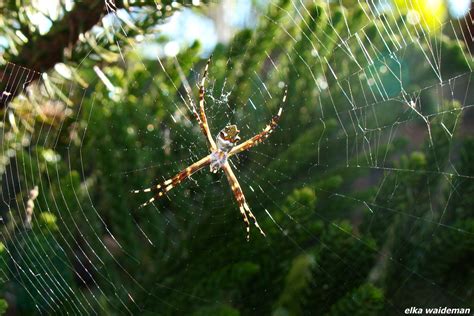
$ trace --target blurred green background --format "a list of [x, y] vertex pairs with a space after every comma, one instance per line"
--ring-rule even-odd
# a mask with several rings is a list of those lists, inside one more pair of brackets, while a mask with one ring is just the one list
[[[149, 315], [401, 315], [409, 307], [474, 308], [474, 161], [472, 67], [472, 18], [469, 1], [416, 0], [398, 1], [198, 1], [9, 0], [0, 2], [0, 79], [2, 124], [0, 166], [2, 181], [0, 220], [0, 312], [9, 315], [59, 314]], [[262, 237], [252, 225], [250, 242], [245, 241], [245, 228], [224, 173], [212, 174], [206, 168], [150, 206], [138, 209], [151, 195], [129, 193], [164, 180], [210, 152], [190, 109], [185, 86], [190, 85], [194, 101], [206, 59], [213, 54], [206, 90], [206, 109], [213, 136], [228, 123], [238, 124], [243, 140], [261, 131], [281, 105], [285, 84], [289, 93], [278, 128], [267, 141], [231, 160], [250, 206], [268, 237]]]

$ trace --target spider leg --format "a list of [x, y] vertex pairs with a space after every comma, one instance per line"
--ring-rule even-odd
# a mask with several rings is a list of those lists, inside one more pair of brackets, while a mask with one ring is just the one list
[[249, 232], [250, 234], [250, 226], [248, 218], [249, 216], [254, 222], [254, 224], [263, 236], [267, 236], [265, 234], [259, 225], [256, 218], [251, 211], [247, 203], [244, 195], [240, 185], [237, 179], [228, 162], [226, 162], [222, 167], [226, 175], [237, 202], [244, 221], [246, 225], [247, 233], [247, 242], [250, 237]]
[[[267, 139], [275, 129], [278, 125], [278, 123], [282, 113], [282, 107], [280, 107], [278, 113], [272, 117], [271, 121], [263, 130], [263, 131], [244, 142], [234, 147], [229, 153], [229, 157], [236, 154], [247, 150], [257, 145]], [[285, 90], [283, 98], [281, 103], [285, 103], [287, 95], [287, 90]]]
[[[204, 84], [207, 77], [209, 65], [211, 61], [212, 55], [210, 56], [206, 64], [202, 79], [199, 85], [199, 105], [200, 109], [199, 116], [200, 127], [208, 141], [210, 146], [211, 152], [217, 149], [214, 139], [211, 135], [205, 112], [204, 102], [205, 102], [204, 98], [205, 92]], [[197, 113], [194, 113], [196, 117], [197, 117]]]
[[140, 190], [132, 190], [131, 193], [142, 193], [153, 192], [154, 196], [150, 199], [144, 203], [140, 205], [139, 210], [165, 195], [168, 192], [190, 176], [210, 163], [211, 159], [209, 155], [194, 163], [189, 166], [178, 173], [174, 176], [166, 180], [159, 184], [152, 187]]

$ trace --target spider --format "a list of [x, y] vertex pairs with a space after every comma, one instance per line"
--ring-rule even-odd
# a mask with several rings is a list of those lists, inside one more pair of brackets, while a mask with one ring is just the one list
[[[211, 153], [205, 157], [190, 165], [172, 177], [155, 186], [140, 190], [133, 190], [132, 193], [142, 193], [153, 192], [154, 196], [139, 207], [142, 208], [162, 197], [168, 192], [196, 172], [209, 165], [211, 173], [216, 173], [221, 169], [224, 171], [237, 203], [244, 222], [245, 222], [247, 234], [246, 238], [249, 242], [250, 234], [250, 229], [249, 216], [253, 221], [255, 226], [264, 237], [266, 235], [259, 225], [257, 220], [248, 205], [240, 185], [229, 163], [228, 159], [233, 156], [249, 149], [266, 140], [277, 126], [282, 113], [282, 108], [280, 107], [277, 114], [273, 116], [270, 123], [258, 134], [238, 145], [237, 144], [240, 140], [239, 134], [240, 132], [236, 125], [227, 125], [218, 133], [215, 141], [211, 135], [205, 112], [204, 103], [205, 88], [204, 87], [208, 72], [209, 65], [211, 61], [212, 55], [207, 61], [201, 82], [198, 86], [199, 90], [199, 113], [197, 112], [196, 107], [188, 92], [189, 99], [193, 109], [193, 113], [199, 124], [201, 130], [207, 140], [209, 148]], [[286, 89], [281, 103], [285, 103], [287, 94], [287, 89]]]

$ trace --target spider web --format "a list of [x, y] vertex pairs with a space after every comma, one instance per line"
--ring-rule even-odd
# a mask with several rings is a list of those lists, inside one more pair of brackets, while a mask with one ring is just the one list
[[[400, 219], [405, 223], [403, 234], [425, 229], [433, 238], [451, 230], [460, 238], [472, 240], [474, 232], [455, 223], [454, 200], [467, 198], [457, 193], [465, 186], [472, 185], [474, 175], [458, 168], [462, 154], [455, 135], [470, 135], [472, 96], [472, 34], [462, 31], [462, 23], [473, 24], [469, 17], [445, 22], [430, 29], [399, 16], [401, 8], [360, 1], [355, 16], [331, 3], [320, 2], [322, 12], [315, 9], [315, 4], [290, 0], [286, 6], [271, 0], [264, 9], [252, 8], [251, 15], [258, 16], [257, 33], [243, 47], [231, 37], [228, 58], [215, 54], [206, 86], [206, 112], [213, 136], [226, 124], [238, 124], [243, 141], [261, 131], [279, 108], [286, 84], [289, 91], [279, 127], [266, 142], [230, 160], [250, 206], [268, 237], [264, 239], [253, 231], [245, 261], [260, 256], [250, 250], [258, 245], [273, 260], [283, 260], [277, 252], [283, 244], [291, 253], [310, 254], [311, 250], [302, 240], [312, 241], [334, 255], [350, 279], [361, 275], [347, 257], [322, 236], [318, 223], [333, 228], [377, 258], [377, 266], [392, 265], [405, 273], [394, 293], [408, 289], [415, 281], [433, 288], [437, 296], [417, 299], [421, 304], [438, 307], [437, 297], [449, 297], [460, 306], [469, 307], [469, 296], [448, 290], [440, 281], [400, 259], [418, 255], [414, 251], [402, 256], [404, 244], [389, 253], [367, 241], [358, 229], [376, 236]], [[121, 80], [131, 80], [127, 92], [140, 83], [110, 68], [91, 67], [85, 86], [59, 78], [58, 73], [71, 77], [83, 69], [82, 63], [72, 71], [59, 65], [55, 74], [41, 74], [8, 62], [3, 68], [2, 102], [7, 103], [2, 125], [2, 199], [4, 206], [0, 219], [4, 224], [1, 275], [11, 302], [34, 306], [29, 312], [89, 314], [150, 312], [177, 313], [185, 309], [175, 300], [197, 305], [215, 304], [214, 299], [169, 280], [168, 272], [192, 277], [201, 263], [187, 258], [197, 256], [212, 270], [227, 265], [225, 254], [205, 245], [224, 240], [231, 245], [245, 243], [245, 229], [224, 174], [210, 175], [207, 167], [168, 193], [165, 198], [138, 212], [137, 207], [151, 196], [129, 194], [130, 190], [148, 187], [170, 177], [209, 153], [191, 109], [190, 97], [197, 101], [197, 83], [201, 77], [203, 61], [187, 61], [182, 55], [166, 56], [176, 46], [160, 43], [152, 59], [141, 54], [142, 44], [127, 31], [133, 27], [133, 14], [116, 10], [114, 1], [105, 1], [107, 12], [102, 31], [95, 34], [98, 46], [116, 42], [118, 63], [138, 63], [149, 80], [150, 91], [146, 105], [133, 102], [146, 100], [121, 90]], [[416, 196], [403, 206], [396, 198], [408, 183], [427, 188], [428, 211], [418, 209]], [[274, 47], [264, 42], [264, 51], [255, 52], [261, 26], [272, 23], [279, 40]], [[387, 301], [387, 308], [395, 315], [407, 308]], [[323, 205], [296, 198], [307, 191]], [[336, 279], [335, 272], [316, 262], [323, 275]], [[425, 236], [421, 247], [432, 248], [434, 242]], [[446, 45], [441, 29], [450, 34], [452, 46]], [[317, 27], [318, 13], [326, 16], [326, 24]], [[114, 152], [109, 161], [100, 160], [104, 152]], [[150, 271], [150, 260], [165, 271]], [[198, 253], [179, 252], [184, 245]], [[136, 121], [121, 121], [124, 112]], [[205, 229], [211, 231], [201, 241], [200, 232]], [[378, 270], [374, 269], [368, 278], [376, 280]], [[244, 78], [245, 66], [255, 70]], [[136, 159], [125, 166], [120, 164], [128, 158]], [[109, 186], [113, 183], [126, 185], [120, 189]], [[254, 55], [263, 67], [254, 67]], [[359, 229], [347, 228], [345, 219]], [[16, 90], [23, 92], [14, 101]], [[140, 158], [130, 153], [141, 151]], [[242, 301], [254, 299], [248, 294]], [[27, 85], [38, 77], [37, 84]], [[305, 78], [293, 82], [289, 78]], [[177, 100], [165, 96], [178, 95]]]

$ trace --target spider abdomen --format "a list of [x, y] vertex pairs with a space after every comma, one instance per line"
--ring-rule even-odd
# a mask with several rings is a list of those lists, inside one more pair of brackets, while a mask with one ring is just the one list
[[226, 151], [218, 150], [211, 153], [210, 158], [211, 158], [210, 167], [211, 172], [215, 173], [220, 169], [221, 169], [226, 162], [227, 162], [228, 154]]

